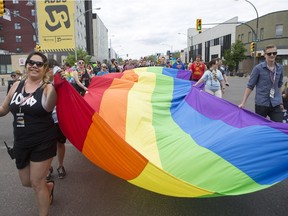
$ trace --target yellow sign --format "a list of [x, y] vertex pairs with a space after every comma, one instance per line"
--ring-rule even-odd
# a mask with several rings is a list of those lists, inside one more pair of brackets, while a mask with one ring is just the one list
[[60, 1], [37, 1], [37, 9], [38, 29], [39, 45], [40, 43], [42, 52], [61, 52], [74, 51], [75, 42], [74, 33], [74, 5], [75, 1], [58, 0]]

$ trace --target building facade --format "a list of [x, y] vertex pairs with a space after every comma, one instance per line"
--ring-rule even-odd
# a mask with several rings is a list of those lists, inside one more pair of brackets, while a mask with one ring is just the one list
[[192, 47], [193, 55], [194, 59], [196, 55], [199, 54], [201, 55], [204, 62], [209, 62], [211, 59], [216, 58], [223, 58], [224, 54], [224, 51], [231, 48], [231, 44], [235, 42], [235, 36], [236, 26], [238, 22], [238, 17], [235, 17], [223, 23], [221, 23], [216, 26], [212, 28], [207, 29], [203, 29], [202, 32], [197, 34], [193, 36], [193, 42]]
[[[100, 61], [108, 58], [108, 30], [100, 19], [97, 14], [93, 14], [92, 1], [76, 0], [72, 2], [68, 2], [54, 1], [48, 2], [43, 8], [43, 2], [32, 0], [10, 0], [5, 2], [6, 13], [9, 10], [10, 20], [0, 17], [0, 74], [10, 73], [17, 69], [24, 70], [23, 57], [35, 49], [37, 43], [40, 43], [41, 50], [50, 58], [56, 59], [60, 64], [64, 64], [67, 57], [68, 53], [75, 54], [75, 48], [86, 50], [91, 57], [98, 56]], [[53, 27], [60, 26], [69, 33], [69, 39], [58, 27], [58, 34], [54, 34], [54, 31], [46, 27], [47, 22]], [[43, 44], [47, 42], [45, 38], [52, 39], [58, 44], [56, 48]], [[45, 19], [48, 15], [45, 10], [50, 7], [50, 13], [55, 12], [55, 21], [51, 16]], [[49, 31], [50, 37], [40, 34], [45, 31]], [[40, 19], [45, 22], [39, 26]], [[37, 12], [40, 17], [37, 18]]]
[[106, 62], [107, 62], [109, 58], [108, 39], [108, 30], [100, 18], [97, 14], [93, 14], [93, 28], [94, 42], [93, 47], [94, 45], [94, 51], [93, 56], [95, 57], [95, 61]]
[[[239, 70], [244, 73], [249, 74], [253, 68], [254, 64], [258, 64], [259, 62], [264, 61], [264, 53], [263, 51], [266, 46], [270, 44], [275, 44], [278, 50], [278, 54], [276, 60], [284, 66], [285, 74], [287, 77], [288, 75], [287, 69], [288, 65], [288, 10], [284, 10], [267, 14], [258, 18], [245, 23], [236, 27], [236, 39], [241, 41], [245, 45], [246, 51], [246, 58], [239, 66]], [[255, 41], [256, 56], [250, 49], [250, 44]], [[258, 21], [258, 31], [256, 27]]]
[[18, 1], [14, 0], [12, 1], [5, 1], [5, 5], [6, 11], [9, 10], [11, 20], [3, 19], [5, 18], [0, 18], [0, 50], [1, 54], [14, 53], [28, 53], [34, 50], [36, 43], [37, 28], [38, 28], [36, 20], [36, 9], [34, 4], [29, 4], [28, 1]]

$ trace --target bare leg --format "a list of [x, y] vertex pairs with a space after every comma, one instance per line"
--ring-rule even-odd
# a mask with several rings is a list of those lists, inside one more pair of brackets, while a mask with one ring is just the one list
[[53, 158], [44, 161], [38, 162], [30, 162], [30, 178], [32, 187], [34, 190], [38, 207], [39, 213], [40, 216], [47, 216], [48, 214], [50, 203], [51, 202], [50, 195], [53, 185], [52, 183], [47, 183], [45, 179], [52, 162]]
[[58, 163], [58, 167], [59, 167], [63, 166], [64, 162], [65, 150], [65, 144], [63, 143], [59, 143], [58, 141], [57, 146], [57, 151]]
[[18, 175], [19, 173], [20, 180], [23, 186], [27, 187], [31, 187], [30, 174], [30, 165], [26, 166], [25, 168], [21, 169], [18, 170]]

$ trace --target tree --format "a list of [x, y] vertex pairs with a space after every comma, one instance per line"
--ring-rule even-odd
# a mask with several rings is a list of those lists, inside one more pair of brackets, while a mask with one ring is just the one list
[[[91, 57], [92, 56], [88, 55], [88, 52], [82, 49], [78, 48], [79, 49], [76, 49], [77, 54], [77, 58], [80, 59], [84, 59], [85, 63], [86, 64], [90, 62]], [[75, 58], [75, 54], [68, 53], [68, 58], [67, 56], [66, 62], [67, 62], [71, 65], [73, 66], [77, 61]]]
[[224, 53], [225, 63], [229, 68], [230, 71], [236, 70], [236, 72], [238, 72], [239, 62], [240, 62], [246, 58], [245, 53], [247, 51], [245, 48], [244, 44], [239, 40], [236, 41], [236, 42], [232, 44], [231, 49], [226, 50]]

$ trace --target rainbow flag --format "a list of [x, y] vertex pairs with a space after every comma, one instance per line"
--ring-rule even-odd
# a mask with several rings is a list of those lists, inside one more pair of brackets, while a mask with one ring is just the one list
[[288, 128], [287, 124], [272, 122], [262, 117], [244, 109], [240, 109], [235, 105], [223, 99], [218, 98], [192, 86], [189, 71], [158, 67], [149, 67], [130, 70], [123, 73], [113, 73], [98, 77], [93, 77], [87, 94], [82, 98], [66, 80], [55, 77], [55, 86], [58, 94], [57, 111], [59, 122], [62, 130], [72, 144], [94, 164], [114, 175], [142, 188], [165, 195], [180, 197], [212, 197], [244, 194], [254, 192], [271, 186], [287, 178], [288, 174]]

